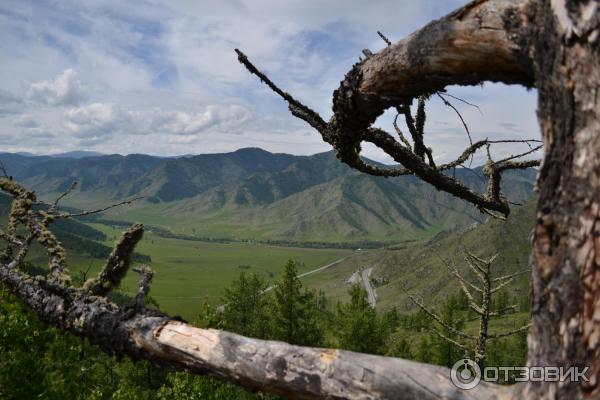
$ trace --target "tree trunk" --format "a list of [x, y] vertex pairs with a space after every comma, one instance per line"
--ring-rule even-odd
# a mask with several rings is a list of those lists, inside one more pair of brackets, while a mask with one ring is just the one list
[[[354, 119], [372, 121], [393, 99], [408, 98], [434, 92], [452, 84], [477, 84], [488, 80], [538, 88], [538, 116], [545, 145], [545, 155], [538, 179], [539, 201], [533, 236], [533, 249], [530, 261], [532, 269], [532, 327], [529, 334], [528, 366], [588, 367], [589, 382], [529, 382], [517, 388], [517, 398], [569, 398], [600, 397], [600, 60], [600, 6], [598, 0], [476, 0], [378, 53], [357, 66], [361, 77], [353, 104], [358, 104]], [[339, 89], [352, 84], [347, 78]], [[361, 116], [360, 106], [366, 109]]]
[[538, 116], [545, 145], [545, 156], [538, 179], [539, 199], [533, 237], [532, 270], [532, 327], [529, 334], [528, 366], [589, 366], [589, 383], [565, 383], [532, 382], [526, 385], [522, 394], [528, 398], [575, 398], [600, 396], [599, 382], [600, 374], [600, 127], [600, 61], [598, 43], [599, 32], [598, 1], [554, 1], [532, 2], [526, 13], [527, 21], [519, 37], [528, 38], [526, 46], [531, 57], [539, 95]]

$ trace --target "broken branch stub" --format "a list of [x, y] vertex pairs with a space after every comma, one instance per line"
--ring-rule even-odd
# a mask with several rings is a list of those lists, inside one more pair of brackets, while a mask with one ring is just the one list
[[[456, 161], [436, 167], [431, 149], [424, 143], [425, 99], [435, 93], [443, 92], [445, 87], [452, 84], [473, 85], [486, 81], [517, 83], [531, 88], [534, 82], [531, 68], [520, 55], [520, 48], [505, 28], [505, 15], [515, 12], [527, 2], [526, 0], [490, 0], [473, 2], [441, 19], [433, 22], [401, 41], [390, 45], [376, 55], [364, 50], [366, 57], [352, 67], [333, 94], [333, 117], [326, 123], [320, 115], [281, 89], [249, 61], [248, 57], [237, 49], [238, 61], [287, 102], [291, 113], [309, 124], [320, 133], [324, 141], [332, 145], [341, 161], [358, 170], [372, 175], [390, 177], [412, 174], [442, 190], [473, 204], [482, 211], [493, 216], [506, 216], [510, 213], [509, 203], [500, 190], [501, 172], [510, 169], [516, 169], [539, 165], [539, 161], [524, 163], [502, 163], [488, 175], [488, 189], [481, 195], [455, 179], [445, 174], [445, 170], [460, 165], [482, 147], [499, 142], [487, 140], [472, 144], [467, 126], [458, 114], [469, 135], [470, 145]], [[400, 142], [384, 130], [371, 126], [386, 109], [393, 107], [405, 115], [406, 123], [415, 145], [412, 149], [397, 126]], [[370, 142], [393, 158], [401, 166], [396, 168], [384, 168], [366, 163], [360, 156], [362, 142]], [[419, 99], [416, 116], [410, 114], [410, 105], [415, 98]]]

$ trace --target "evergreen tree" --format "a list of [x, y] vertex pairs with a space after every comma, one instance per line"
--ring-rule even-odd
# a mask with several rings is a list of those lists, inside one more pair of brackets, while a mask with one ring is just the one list
[[297, 265], [292, 259], [286, 263], [284, 275], [275, 288], [272, 310], [273, 319], [272, 338], [278, 340], [282, 340], [292, 344], [317, 346], [321, 344], [323, 340], [322, 328], [318, 322], [319, 306], [320, 301], [314, 291], [303, 289], [297, 274]]
[[224, 305], [223, 316], [223, 327], [228, 330], [247, 336], [262, 338], [266, 337], [268, 328], [268, 300], [264, 293], [267, 286], [267, 282], [255, 273], [248, 275], [244, 272], [241, 272], [239, 278], [233, 282], [229, 288], [226, 288], [222, 299]]
[[424, 333], [421, 337], [419, 343], [416, 354], [416, 360], [427, 363], [431, 363], [434, 357], [432, 349], [431, 340], [430, 335]]
[[382, 352], [385, 340], [385, 334], [382, 323], [375, 310], [369, 305], [367, 293], [360, 284], [355, 284], [348, 290], [351, 298], [349, 303], [343, 304], [339, 303], [337, 307], [337, 313], [336, 317], [338, 329], [338, 335], [340, 347], [349, 350], [373, 354]]
[[508, 311], [507, 309], [509, 306], [510, 301], [510, 297], [508, 291], [504, 289], [501, 289], [496, 295], [494, 299], [494, 311], [495, 311], [501, 315], [507, 312]]
[[[440, 365], [444, 365], [450, 367], [458, 360], [464, 356], [464, 350], [462, 350], [457, 346], [445, 339], [435, 335], [433, 338], [433, 344], [434, 362]], [[440, 312], [440, 316], [445, 323], [459, 331], [464, 327], [465, 323], [464, 319], [460, 317], [458, 310], [459, 310], [458, 302], [455, 296], [450, 296], [444, 303]], [[443, 332], [446, 336], [453, 340], [459, 339], [458, 337], [450, 332]]]
[[402, 333], [398, 332], [391, 336], [386, 354], [386, 356], [403, 358], [407, 359], [411, 359], [413, 356], [409, 343], [406, 337]]

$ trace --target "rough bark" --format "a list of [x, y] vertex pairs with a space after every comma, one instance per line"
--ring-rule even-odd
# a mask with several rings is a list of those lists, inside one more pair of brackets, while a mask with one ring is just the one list
[[531, 88], [534, 84], [534, 77], [531, 64], [523, 60], [520, 46], [505, 28], [505, 15], [519, 9], [529, 1], [523, 0], [482, 0], [474, 1], [437, 21], [432, 22], [421, 29], [369, 58], [360, 67], [361, 79], [357, 90], [365, 96], [371, 96], [412, 99], [424, 94], [442, 91], [447, 85], [477, 85], [484, 81], [490, 81], [524, 85]]
[[532, 269], [532, 327], [530, 332], [528, 365], [590, 366], [589, 384], [572, 384], [530, 383], [523, 394], [530, 398], [563, 398], [600, 397], [600, 359], [600, 92], [600, 50], [598, 44], [600, 25], [598, 1], [565, 1], [533, 2], [526, 10], [526, 22], [517, 33], [523, 39], [532, 61], [539, 95], [538, 116], [545, 145], [545, 156], [538, 181], [539, 199], [533, 240]]
[[[200, 374], [206, 374], [250, 388], [268, 391], [297, 399], [358, 399], [397, 398], [400, 394], [403, 399], [498, 399], [507, 396], [508, 388], [483, 384], [470, 391], [461, 391], [451, 383], [449, 369], [405, 360], [357, 353], [346, 351], [295, 346], [282, 342], [253, 339], [224, 331], [195, 328], [181, 321], [174, 320], [159, 312], [143, 309], [137, 301], [133, 308], [121, 309], [102, 297], [94, 296], [84, 289], [64, 288], [41, 279], [33, 279], [6, 265], [0, 265], [0, 279], [38, 314], [40, 318], [63, 329], [88, 338], [110, 354], [128, 355], [135, 359], [143, 358], [157, 363]], [[147, 283], [150, 277], [146, 274], [140, 286], [140, 293], [147, 293]]]

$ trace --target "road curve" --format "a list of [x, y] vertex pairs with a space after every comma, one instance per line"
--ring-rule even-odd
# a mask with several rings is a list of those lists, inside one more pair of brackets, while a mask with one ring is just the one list
[[361, 275], [362, 281], [368, 295], [368, 301], [372, 308], [375, 308], [376, 304], [376, 294], [374, 289], [372, 286], [369, 278], [373, 268], [372, 267], [367, 269], [362, 270]]

